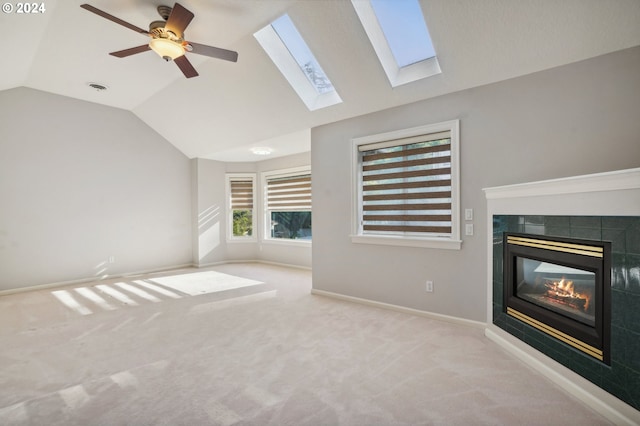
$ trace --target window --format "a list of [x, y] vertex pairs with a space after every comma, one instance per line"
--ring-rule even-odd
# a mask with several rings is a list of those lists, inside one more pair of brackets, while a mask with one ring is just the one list
[[265, 239], [285, 241], [311, 241], [311, 175], [309, 167], [293, 169], [284, 171], [270, 172], [263, 174], [263, 182], [265, 182], [265, 231]]
[[459, 217], [458, 120], [360, 138], [353, 140], [355, 193], [353, 242], [456, 249], [460, 249]]
[[231, 241], [256, 241], [254, 208], [255, 202], [255, 174], [227, 174], [228, 214], [228, 235], [227, 239]]
[[343, 102], [329, 79], [290, 18], [287, 13], [270, 24], [254, 34], [255, 37], [280, 71], [303, 101], [307, 107], [311, 111]]
[[351, 0], [358, 16], [369, 38], [391, 84], [394, 87], [441, 73], [440, 68], [427, 26], [418, 0]]

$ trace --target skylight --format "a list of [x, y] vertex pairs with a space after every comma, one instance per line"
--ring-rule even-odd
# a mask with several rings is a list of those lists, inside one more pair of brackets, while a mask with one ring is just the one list
[[254, 34], [255, 37], [280, 71], [303, 101], [307, 107], [311, 111], [333, 105], [342, 102], [333, 85], [297, 29], [289, 16], [286, 14]]
[[434, 48], [425, 22], [423, 13], [418, 0], [351, 0], [355, 10], [370, 40], [388, 78], [393, 87], [435, 75], [441, 72]]
[[404, 67], [421, 61], [436, 56], [418, 0], [369, 0], [386, 39], [399, 67]]
[[306, 76], [309, 81], [315, 88], [318, 93], [326, 93], [334, 90], [333, 86], [295, 26], [288, 15], [285, 14], [271, 24], [276, 32]]

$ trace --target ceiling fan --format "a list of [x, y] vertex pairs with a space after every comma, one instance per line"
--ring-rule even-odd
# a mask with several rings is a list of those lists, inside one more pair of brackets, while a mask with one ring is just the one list
[[151, 50], [155, 51], [158, 55], [167, 61], [173, 60], [187, 78], [195, 77], [199, 75], [195, 69], [185, 56], [186, 51], [233, 62], [237, 62], [238, 54], [237, 52], [184, 40], [184, 31], [194, 17], [194, 14], [176, 2], [173, 8], [166, 6], [158, 6], [157, 11], [163, 19], [151, 22], [147, 31], [120, 19], [88, 4], [82, 4], [81, 7], [100, 16], [139, 33], [149, 36], [151, 40], [148, 44], [110, 53], [112, 55], [121, 58]]

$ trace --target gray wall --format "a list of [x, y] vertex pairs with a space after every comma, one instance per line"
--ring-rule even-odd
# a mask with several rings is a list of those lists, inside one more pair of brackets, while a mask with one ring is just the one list
[[187, 158], [130, 112], [25, 88], [18, 88], [0, 92], [0, 240], [0, 291], [8, 289], [136, 271], [156, 269], [192, 263], [190, 204], [190, 164]]
[[[581, 62], [490, 85], [468, 90], [319, 127], [312, 130], [313, 195], [314, 199], [313, 288], [483, 322], [486, 318], [486, 234], [486, 205], [482, 188], [516, 183], [638, 167], [640, 163], [640, 48], [633, 48]], [[460, 118], [461, 209], [474, 208], [475, 236], [464, 236], [460, 251], [352, 244], [349, 237], [350, 231], [351, 138]], [[424, 290], [426, 279], [434, 280], [434, 292], [427, 294]]]
[[194, 229], [194, 244], [193, 263], [197, 266], [205, 266], [221, 262], [226, 259], [225, 196], [225, 164], [217, 161], [198, 159], [192, 159], [192, 166], [195, 180], [193, 197], [196, 208], [192, 211], [192, 225]]

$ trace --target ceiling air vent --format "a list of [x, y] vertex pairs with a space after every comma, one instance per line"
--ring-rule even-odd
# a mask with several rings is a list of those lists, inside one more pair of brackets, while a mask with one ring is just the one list
[[107, 86], [97, 83], [88, 83], [88, 86], [96, 90], [97, 91], [103, 91], [107, 90]]

